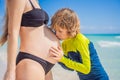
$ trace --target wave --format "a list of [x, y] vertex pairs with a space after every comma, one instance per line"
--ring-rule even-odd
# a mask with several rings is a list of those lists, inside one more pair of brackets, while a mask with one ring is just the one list
[[120, 39], [120, 36], [115, 36], [115, 38]]
[[99, 47], [120, 47], [120, 42], [112, 41], [100, 41], [97, 43], [101, 46]]

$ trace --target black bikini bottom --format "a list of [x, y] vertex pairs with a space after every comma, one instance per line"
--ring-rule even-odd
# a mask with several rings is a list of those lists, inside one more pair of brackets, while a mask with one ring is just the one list
[[55, 65], [45, 60], [43, 60], [43, 59], [28, 53], [24, 52], [19, 52], [16, 60], [16, 65], [23, 59], [27, 59], [25, 58], [30, 59], [31, 59], [37, 62], [41, 65], [42, 65], [43, 68], [45, 72], [46, 75], [51, 69], [51, 68]]

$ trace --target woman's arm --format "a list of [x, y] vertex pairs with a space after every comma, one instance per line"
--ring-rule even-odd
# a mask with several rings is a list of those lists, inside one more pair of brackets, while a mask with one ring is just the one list
[[7, 4], [8, 18], [8, 39], [7, 54], [7, 70], [5, 75], [4, 80], [15, 80], [15, 76], [16, 62], [16, 57], [18, 46], [18, 40], [20, 28], [21, 23], [21, 19], [24, 9], [26, 1], [27, 0], [7, 0]]

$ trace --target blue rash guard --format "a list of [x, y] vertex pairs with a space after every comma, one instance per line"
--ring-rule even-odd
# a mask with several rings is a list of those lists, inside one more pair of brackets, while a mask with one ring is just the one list
[[82, 34], [80, 33], [76, 35], [76, 37], [65, 40], [62, 43], [62, 47], [64, 52], [64, 56], [62, 58], [59, 63], [60, 63], [60, 65], [66, 69], [70, 70], [74, 70], [77, 71], [78, 75], [80, 79], [81, 80], [109, 80], [108, 76], [103, 67], [100, 61], [98, 55], [97, 57], [97, 53], [92, 42], [89, 42], [91, 41]]

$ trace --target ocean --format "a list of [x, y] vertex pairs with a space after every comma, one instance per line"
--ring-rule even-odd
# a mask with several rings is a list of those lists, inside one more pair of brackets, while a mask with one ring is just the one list
[[[119, 80], [120, 78], [120, 68], [119, 70], [120, 66], [120, 34], [85, 34], [86, 36], [87, 37], [93, 42], [98, 53], [98, 55], [103, 66], [107, 73], [108, 73], [110, 80]], [[78, 76], [77, 76], [76, 72], [72, 71], [65, 70], [61, 67], [59, 67], [61, 66], [57, 64], [53, 67], [52, 72], [53, 70], [53, 76], [54, 80], [79, 80]], [[6, 64], [6, 43], [4, 46], [0, 48], [0, 79], [2, 80], [3, 76], [4, 72], [5, 74]]]

